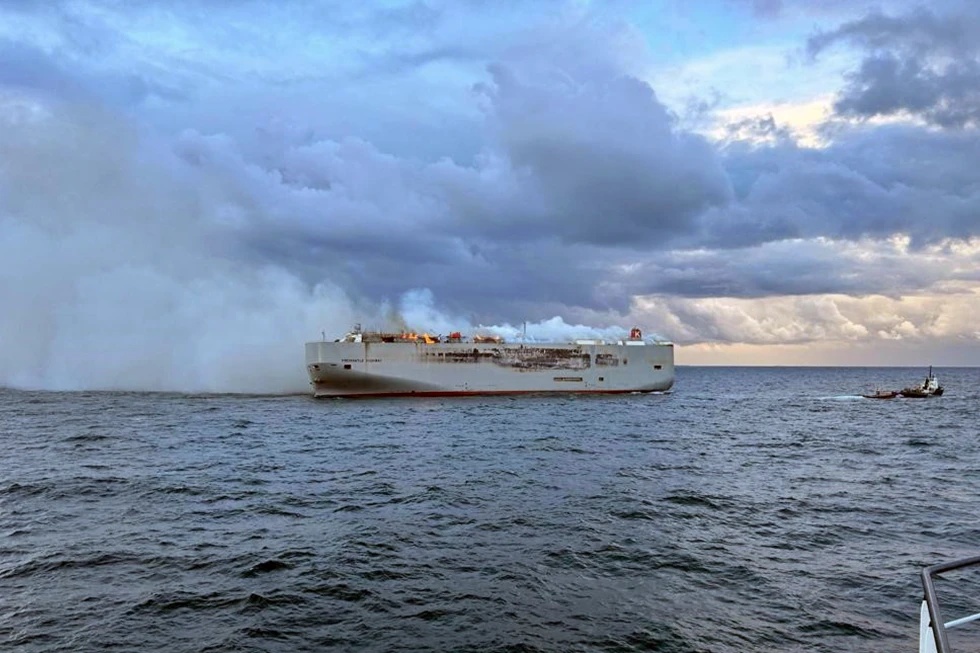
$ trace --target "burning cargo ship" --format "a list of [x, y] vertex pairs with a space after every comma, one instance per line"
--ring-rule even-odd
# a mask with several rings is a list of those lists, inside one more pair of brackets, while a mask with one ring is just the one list
[[362, 331], [358, 325], [342, 339], [305, 343], [307, 369], [314, 397], [442, 396], [541, 393], [624, 393], [666, 391], [674, 384], [673, 343], [644, 340], [640, 328], [633, 328], [628, 338], [618, 340], [586, 339], [550, 343], [506, 342], [499, 336], [465, 336], [457, 331], [446, 337], [427, 334]]

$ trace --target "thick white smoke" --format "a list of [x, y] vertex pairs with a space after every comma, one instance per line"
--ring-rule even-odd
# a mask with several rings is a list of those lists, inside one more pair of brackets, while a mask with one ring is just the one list
[[19, 110], [3, 113], [0, 137], [0, 385], [24, 388], [65, 389], [120, 389], [237, 392], [290, 392], [306, 390], [302, 342], [317, 338], [323, 329], [341, 330], [353, 321], [353, 306], [344, 292], [326, 281], [311, 288], [285, 270], [234, 259], [235, 232], [222, 222], [223, 198], [207, 184], [165, 148], [102, 113], [46, 108], [25, 103]]
[[[434, 335], [446, 335], [456, 330], [471, 335], [477, 334], [498, 335], [508, 341], [547, 342], [565, 342], [582, 338], [595, 338], [609, 340], [621, 339], [628, 335], [628, 330], [620, 326], [600, 328], [579, 324], [568, 324], [559, 315], [546, 320], [515, 325], [508, 324], [494, 325], [473, 324], [463, 316], [448, 315], [436, 307], [435, 297], [426, 288], [403, 294], [396, 314], [405, 322], [401, 326], [415, 332], [428, 332]], [[653, 334], [644, 334], [651, 339], [661, 339]]]

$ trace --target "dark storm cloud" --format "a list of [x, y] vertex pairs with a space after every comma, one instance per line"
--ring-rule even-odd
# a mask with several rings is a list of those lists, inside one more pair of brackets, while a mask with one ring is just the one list
[[[482, 88], [489, 102], [489, 124], [500, 149], [495, 152], [507, 162], [510, 183], [517, 192], [505, 206], [473, 202], [463, 210], [460, 220], [474, 220], [479, 230], [505, 240], [508, 233], [518, 237], [551, 235], [571, 243], [665, 247], [677, 236], [691, 231], [695, 216], [708, 207], [726, 202], [729, 195], [728, 184], [712, 149], [700, 137], [677, 130], [670, 115], [647, 84], [629, 76], [592, 76], [590, 71], [567, 69], [554, 71], [554, 77], [524, 80], [508, 66], [492, 67], [493, 84]], [[476, 209], [477, 215], [465, 215]]]
[[626, 312], [630, 298], [617, 293], [604, 294], [597, 287], [607, 273], [601, 261], [607, 254], [594, 248], [569, 246], [554, 242], [538, 242], [527, 244], [499, 244], [487, 242], [477, 247], [478, 251], [467, 256], [461, 251], [455, 261], [428, 260], [416, 265], [399, 265], [390, 259], [362, 281], [361, 288], [372, 295], [390, 293], [392, 278], [398, 278], [402, 284], [410, 279], [418, 287], [429, 288], [449, 311], [476, 312], [488, 321], [543, 320], [555, 315], [554, 306], [575, 306]]
[[836, 101], [835, 108], [840, 114], [864, 117], [885, 116], [907, 111], [943, 128], [978, 124], [980, 117], [980, 11], [975, 4], [959, 12], [942, 14], [923, 8], [897, 17], [876, 13], [809, 38], [807, 49], [813, 57], [837, 43], [849, 43], [864, 49], [866, 54], [859, 67], [847, 76], [847, 84]]
[[900, 233], [908, 234], [916, 247], [952, 238], [980, 237], [980, 170], [973, 163], [980, 148], [980, 134], [976, 130], [941, 132], [904, 125], [894, 125], [871, 128], [851, 128], [837, 133], [832, 144], [820, 151], [788, 144], [762, 148], [744, 147], [730, 148], [726, 161], [739, 201], [727, 209], [704, 213], [704, 243], [713, 247], [740, 246], [759, 244], [781, 238], [828, 238], [855, 240], [865, 237], [884, 238]]
[[[943, 261], [934, 261], [910, 267], [905, 257], [896, 252], [885, 251], [869, 258], [861, 249], [844, 250], [830, 242], [822, 243], [786, 241], [731, 251], [706, 251], [695, 256], [678, 252], [666, 254], [606, 281], [619, 287], [624, 296], [653, 294], [692, 298], [729, 297], [738, 298], [758, 298], [793, 295], [799, 296], [832, 293], [856, 295], [880, 294], [897, 296], [910, 287], [931, 284], [950, 277], [950, 272]], [[964, 279], [975, 279], [976, 275], [965, 274]]]

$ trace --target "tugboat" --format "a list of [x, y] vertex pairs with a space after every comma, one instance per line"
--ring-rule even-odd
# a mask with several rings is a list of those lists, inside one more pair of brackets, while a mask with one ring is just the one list
[[939, 384], [938, 380], [932, 371], [932, 366], [930, 366], [928, 374], [924, 380], [920, 385], [905, 388], [898, 393], [903, 397], [910, 398], [925, 398], [935, 396], [941, 396], [944, 391], [943, 387]]

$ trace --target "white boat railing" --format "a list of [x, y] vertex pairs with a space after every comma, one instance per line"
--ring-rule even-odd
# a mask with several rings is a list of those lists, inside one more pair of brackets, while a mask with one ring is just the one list
[[948, 629], [954, 628], [980, 619], [980, 613], [970, 615], [947, 622], [943, 620], [934, 581], [936, 577], [944, 573], [973, 566], [980, 565], [980, 555], [955, 561], [930, 566], [922, 569], [922, 581], [924, 592], [924, 598], [920, 612], [920, 653], [952, 653], [948, 640], [947, 633]]

